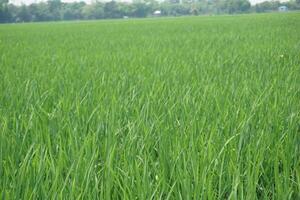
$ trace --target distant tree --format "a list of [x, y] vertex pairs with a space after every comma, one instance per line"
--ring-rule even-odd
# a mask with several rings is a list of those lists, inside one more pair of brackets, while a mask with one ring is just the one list
[[[177, 4], [173, 6], [172, 9], [172, 15], [178, 16], [183, 15], [187, 15], [191, 13], [189, 13], [190, 11], [190, 5], [184, 4]], [[197, 9], [198, 14], [200, 10], [199, 11], [200, 7], [197, 5], [199, 4], [195, 4], [191, 6], [196, 9]]]
[[82, 9], [82, 14], [85, 19], [99, 19], [104, 18], [104, 5], [101, 3], [95, 2], [97, 3], [89, 4], [85, 5]]
[[251, 5], [249, 1], [247, 0], [240, 0], [239, 3], [239, 11], [244, 12], [248, 11], [251, 7]]
[[280, 2], [279, 1], [275, 1], [269, 2], [271, 1], [266, 1], [255, 5], [255, 11], [258, 12], [265, 12], [270, 11], [277, 10], [280, 5]]
[[150, 9], [149, 5], [148, 7], [145, 3], [134, 3], [133, 5], [134, 9], [133, 14], [135, 17], [146, 17], [149, 13]]
[[31, 13], [32, 17], [32, 21], [48, 21], [53, 20], [53, 18], [52, 14], [49, 10], [49, 7], [47, 3], [41, 2], [37, 4], [31, 4], [29, 7], [29, 12]]
[[9, 14], [9, 18], [10, 16], [9, 22], [15, 22], [17, 17], [18, 9], [19, 11], [19, 6], [17, 6], [13, 4], [8, 4], [7, 7]]
[[22, 5], [19, 10], [17, 14], [17, 18], [16, 20], [20, 22], [27, 22], [31, 21], [31, 15], [26, 5]]
[[63, 8], [62, 13], [64, 21], [65, 20], [74, 20], [83, 19], [83, 8], [87, 5], [83, 2], [75, 2], [71, 3], [67, 3], [63, 4]]
[[49, 10], [50, 16], [51, 14], [51, 19], [54, 20], [60, 20], [61, 18], [61, 10], [62, 4], [60, 0], [48, 0], [47, 3]]
[[0, 21], [1, 23], [5, 22], [9, 22], [11, 17], [10, 14], [10, 13], [8, 9], [8, 0], [0, 0]]
[[288, 9], [293, 10], [300, 10], [300, 0], [298, 0], [298, 3], [297, 1], [293, 1], [283, 2], [282, 4], [288, 7]]
[[63, 3], [59, 0], [49, 0], [45, 2], [35, 3], [28, 5], [24, 5], [18, 6], [8, 3], [9, 0], [0, 0], [0, 23], [11, 22], [43, 21], [58, 20], [70, 20], [91, 19], [114, 18], [120, 18], [124, 16], [135, 17], [146, 17], [152, 14], [156, 10], [160, 10], [163, 15], [169, 16], [192, 15], [206, 14], [235, 13], [242, 13], [249, 12], [251, 10], [255, 12], [265, 12], [277, 10], [279, 6], [283, 5], [287, 6], [290, 10], [300, 10], [300, 0], [292, 0], [288, 2], [268, 1], [257, 4], [251, 8], [250, 2], [247, 0], [166, 0], [162, 3], [159, 3], [155, 0], [133, 0], [133, 3], [123, 3], [112, 1], [105, 3], [95, 2], [91, 4], [87, 4], [83, 2]]
[[84, 6], [82, 10], [82, 14], [84, 19], [96, 19], [93, 17], [93, 13], [94, 7], [93, 5], [88, 5], [88, 4]]
[[119, 9], [118, 3], [114, 1], [110, 1], [110, 2], [105, 3], [104, 7], [105, 17], [108, 18], [121, 18], [122, 16]]
[[40, 5], [35, 3], [30, 5], [29, 4], [28, 9], [31, 15], [31, 20], [34, 21], [44, 21], [40, 18], [39, 17], [39, 13], [38, 6]]
[[169, 0], [166, 2], [173, 4], [178, 4], [182, 2], [179, 0]]
[[199, 15], [200, 12], [196, 4], [192, 4], [190, 10], [190, 14], [195, 15]]
[[234, 13], [239, 13], [248, 11], [251, 7], [251, 5], [249, 1], [247, 0], [229, 0], [225, 1], [222, 5], [222, 10], [224, 10], [231, 14]]
[[134, 17], [135, 8], [134, 4], [122, 3], [118, 3], [118, 9], [120, 13], [121, 16], [127, 16]]

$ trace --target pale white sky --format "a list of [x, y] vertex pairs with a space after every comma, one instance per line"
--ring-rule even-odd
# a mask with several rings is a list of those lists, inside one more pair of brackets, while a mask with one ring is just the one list
[[[28, 4], [42, 2], [42, 1], [46, 2], [48, 0], [9, 0], [9, 2], [17, 5], [21, 5], [22, 3], [28, 5]], [[83, 1], [87, 3], [91, 3], [92, 1], [96, 1], [94, 0], [60, 0], [63, 2], [73, 2], [77, 1], [78, 2]], [[254, 4], [259, 3], [267, 0], [250, 0], [251, 4]], [[117, 0], [115, 1], [122, 2], [130, 2], [133, 0]], [[99, 0], [99, 2], [107, 2], [112, 0]], [[282, 0], [282, 2], [285, 1], [289, 1], [287, 0]]]

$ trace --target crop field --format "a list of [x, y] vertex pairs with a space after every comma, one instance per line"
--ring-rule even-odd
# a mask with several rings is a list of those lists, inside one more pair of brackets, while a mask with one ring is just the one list
[[215, 16], [64, 22], [0, 25], [0, 199], [185, 199], [300, 199], [300, 13], [274, 13], [228, 16]]

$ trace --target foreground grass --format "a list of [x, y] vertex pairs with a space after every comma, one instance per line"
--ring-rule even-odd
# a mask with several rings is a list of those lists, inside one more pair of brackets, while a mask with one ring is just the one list
[[0, 191], [1, 197], [11, 199], [78, 199], [236, 199], [300, 199], [300, 13], [280, 14], [185, 18], [71, 23], [60, 23], [0, 25]]

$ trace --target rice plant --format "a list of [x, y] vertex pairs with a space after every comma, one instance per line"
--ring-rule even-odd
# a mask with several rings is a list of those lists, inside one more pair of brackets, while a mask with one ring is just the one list
[[77, 22], [16, 24], [0, 25], [0, 194], [3, 199], [222, 199], [300, 199], [300, 13], [168, 18], [116, 20]]

